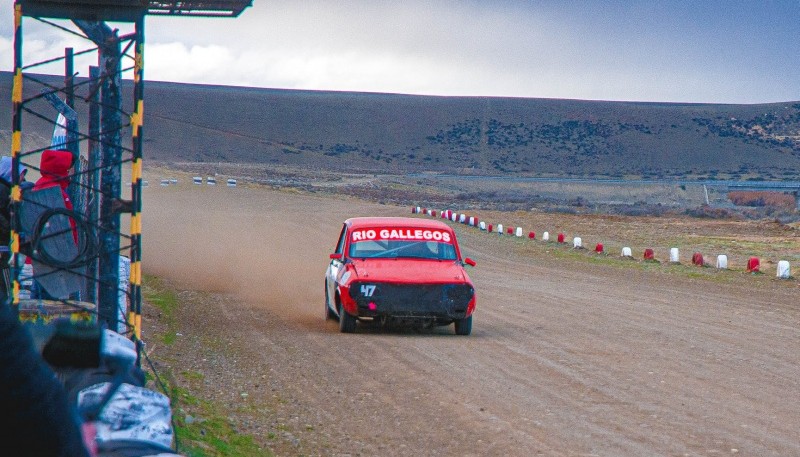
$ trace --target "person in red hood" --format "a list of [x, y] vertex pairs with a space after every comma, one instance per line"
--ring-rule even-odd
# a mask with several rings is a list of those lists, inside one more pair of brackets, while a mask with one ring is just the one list
[[38, 190], [52, 187], [57, 185], [61, 187], [65, 203], [67, 209], [72, 209], [72, 204], [66, 191], [69, 184], [69, 172], [72, 167], [74, 158], [70, 151], [62, 150], [48, 150], [43, 151], [41, 158], [40, 167], [41, 177], [34, 183], [34, 190]]
[[[56, 186], [60, 186], [66, 210], [72, 210], [73, 206], [66, 189], [70, 183], [69, 177], [71, 169], [73, 165], [74, 157], [70, 151], [62, 150], [49, 149], [44, 151], [41, 156], [40, 167], [41, 176], [35, 183], [33, 187], [34, 191], [48, 188]], [[75, 220], [70, 217], [70, 223], [72, 228], [74, 241], [77, 245], [78, 239]]]

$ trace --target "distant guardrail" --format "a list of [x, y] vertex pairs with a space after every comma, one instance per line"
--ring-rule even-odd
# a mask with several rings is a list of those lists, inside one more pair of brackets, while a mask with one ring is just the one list
[[745, 180], [695, 180], [673, 179], [603, 179], [581, 178], [533, 177], [478, 175], [464, 175], [421, 173], [410, 173], [405, 176], [412, 178], [441, 179], [454, 179], [472, 181], [485, 180], [489, 181], [522, 182], [563, 183], [598, 184], [633, 185], [704, 185], [712, 187], [760, 188], [786, 190], [800, 190], [800, 181], [769, 181], [761, 180], [757, 181]]
[[758, 182], [737, 182], [728, 184], [727, 186], [729, 190], [761, 190], [784, 191], [791, 191], [795, 192], [800, 191], [800, 183], [796, 182], [772, 182], [760, 181]]

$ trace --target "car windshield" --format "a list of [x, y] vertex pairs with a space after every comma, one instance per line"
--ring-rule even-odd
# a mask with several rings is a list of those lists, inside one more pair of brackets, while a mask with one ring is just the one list
[[435, 241], [384, 240], [366, 240], [350, 243], [349, 256], [352, 258], [415, 258], [441, 260], [456, 260], [457, 257], [454, 245], [450, 243]]

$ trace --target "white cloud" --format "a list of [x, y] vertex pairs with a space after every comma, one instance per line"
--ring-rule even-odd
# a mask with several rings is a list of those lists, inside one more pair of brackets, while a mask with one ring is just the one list
[[[625, 7], [598, 1], [569, 4], [505, 0], [496, 2], [429, 0], [409, 0], [404, 2], [344, 0], [326, 1], [258, 0], [238, 18], [148, 17], [146, 21], [145, 79], [282, 88], [341, 90], [453, 95], [484, 95], [623, 100], [721, 102], [762, 102], [799, 98], [800, 84], [797, 40], [782, 36], [778, 26], [744, 39], [716, 16], [694, 18], [695, 9], [707, 15], [715, 12], [712, 4], [681, 12], [676, 4]], [[54, 56], [52, 52], [68, 45], [80, 50], [90, 44], [74, 42], [77, 38], [27, 18], [24, 22], [26, 63]], [[0, 25], [0, 69], [11, 69], [10, 28]], [[786, 45], [785, 54], [765, 52], [764, 42]], [[75, 65], [84, 75], [96, 56], [88, 56]], [[63, 63], [48, 66], [48, 72], [63, 73]], [[0, 8], [11, 10], [11, 0], [0, 0]]]
[[145, 78], [152, 79], [181, 82], [196, 81], [210, 83], [221, 83], [230, 77], [228, 73], [231, 68], [236, 68], [235, 63], [236, 58], [230, 50], [221, 46], [201, 46], [197, 45], [189, 47], [183, 43], [176, 42], [165, 44], [153, 44], [146, 47], [145, 52]]
[[13, 67], [14, 52], [13, 51], [13, 42], [11, 39], [1, 36], [0, 37], [0, 69], [7, 70], [11, 70]]

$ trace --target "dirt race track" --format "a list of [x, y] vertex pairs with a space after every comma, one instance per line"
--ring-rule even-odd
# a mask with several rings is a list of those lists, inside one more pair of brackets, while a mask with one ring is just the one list
[[[323, 320], [323, 274], [344, 218], [359, 215], [408, 215], [408, 209], [341, 198], [260, 189], [189, 187], [146, 188], [144, 215], [144, 273], [168, 279], [179, 290], [178, 339], [172, 347], [151, 343], [147, 350], [198, 396], [226, 406], [231, 422], [279, 455], [606, 456], [697, 455], [800, 456], [800, 289], [796, 280], [723, 282], [632, 268], [616, 268], [549, 255], [543, 251], [522, 253], [511, 239], [487, 236], [474, 229], [457, 226], [462, 248], [479, 263], [470, 272], [480, 298], [471, 337], [455, 337], [452, 326], [419, 333], [409, 330], [383, 332], [361, 327], [356, 334], [339, 334], [337, 324]], [[150, 307], [144, 314], [145, 342], [149, 323], [157, 318]]]

